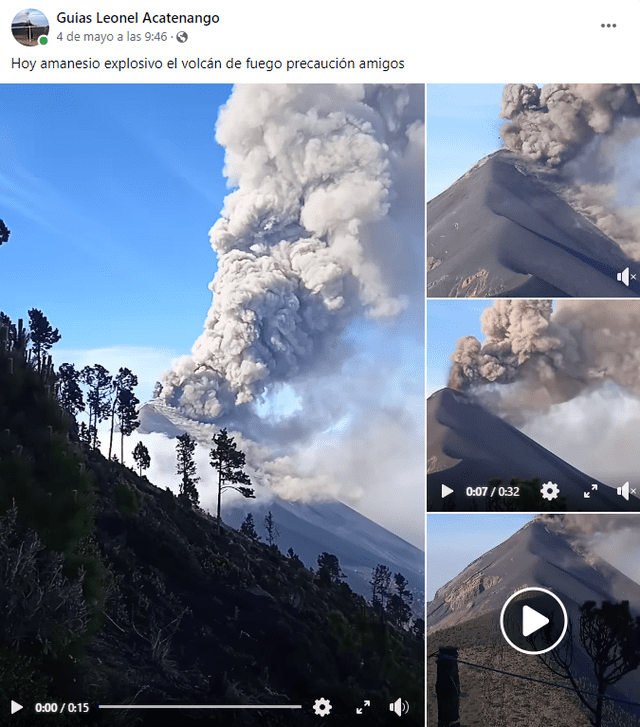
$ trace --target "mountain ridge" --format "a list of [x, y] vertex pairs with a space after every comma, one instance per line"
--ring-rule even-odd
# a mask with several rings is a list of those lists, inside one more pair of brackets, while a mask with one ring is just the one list
[[626, 256], [615, 242], [562, 199], [546, 181], [541, 171], [505, 148], [483, 158], [447, 189], [427, 203], [427, 250], [428, 260], [427, 293], [429, 297], [637, 297], [640, 293], [640, 282], [631, 280], [628, 288], [618, 281], [615, 274], [636, 263]]

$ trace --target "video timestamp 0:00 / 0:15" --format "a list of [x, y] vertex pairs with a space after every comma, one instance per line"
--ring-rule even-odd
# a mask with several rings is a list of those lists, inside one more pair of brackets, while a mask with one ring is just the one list
[[508, 486], [504, 487], [500, 486], [494, 486], [490, 488], [487, 486], [483, 486], [479, 487], [466, 487], [466, 497], [477, 497], [488, 496], [492, 497], [497, 494], [500, 497], [519, 497], [519, 486]]
[[60, 703], [53, 702], [49, 703], [36, 703], [34, 708], [36, 713], [51, 713], [53, 714], [66, 712], [71, 714], [86, 713], [90, 711], [89, 703], [77, 703], [73, 702], [67, 703], [66, 702]]

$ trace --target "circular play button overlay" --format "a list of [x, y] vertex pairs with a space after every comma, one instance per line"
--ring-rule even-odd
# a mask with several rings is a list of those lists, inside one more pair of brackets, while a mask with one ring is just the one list
[[535, 587], [528, 587], [520, 590], [510, 596], [503, 606], [500, 616], [500, 628], [505, 639], [513, 648], [522, 653], [534, 655], [545, 653], [555, 648], [564, 638], [568, 625], [568, 617], [564, 605], [556, 595], [546, 589]]

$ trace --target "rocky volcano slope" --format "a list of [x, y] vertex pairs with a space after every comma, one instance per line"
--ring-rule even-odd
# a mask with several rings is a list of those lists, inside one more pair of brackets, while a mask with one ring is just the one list
[[620, 247], [562, 199], [531, 166], [507, 150], [501, 150], [483, 159], [445, 191], [427, 204], [427, 245], [428, 265], [427, 288], [429, 297], [634, 297], [640, 294], [640, 283], [631, 279], [629, 287], [617, 281], [616, 274], [629, 266], [633, 269], [637, 264], [625, 256]]

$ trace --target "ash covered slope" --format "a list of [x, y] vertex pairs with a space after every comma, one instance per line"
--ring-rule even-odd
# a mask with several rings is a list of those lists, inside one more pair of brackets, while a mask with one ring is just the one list
[[[446, 388], [434, 393], [427, 401], [427, 417], [429, 422], [435, 420], [439, 425], [428, 429], [428, 451], [429, 473], [427, 477], [428, 497], [428, 508], [433, 511], [451, 503], [440, 498], [440, 487], [444, 484], [454, 489], [458, 507], [463, 507], [465, 502], [462, 491], [466, 486], [486, 486], [493, 478], [501, 478], [506, 485], [515, 477], [528, 480], [538, 476], [543, 483], [551, 480], [559, 485], [561, 497], [566, 498], [566, 509], [581, 511], [608, 511], [637, 510], [638, 501], [634, 498], [627, 502], [610, 488], [576, 469], [509, 424], [490, 412], [465, 393]], [[598, 484], [598, 491], [592, 491], [589, 499], [584, 498], [584, 490], [591, 490], [591, 484]], [[477, 497], [474, 502], [484, 508], [484, 501]]]
[[[318, 555], [324, 551], [336, 555], [352, 589], [367, 598], [371, 598], [370, 573], [379, 564], [387, 565], [393, 573], [401, 572], [407, 580], [414, 599], [414, 612], [422, 617], [424, 604], [424, 552], [337, 500], [311, 503], [288, 502], [273, 494], [273, 498], [227, 503], [223, 511], [224, 522], [238, 529], [247, 513], [251, 511], [259, 535], [264, 536], [264, 516], [271, 511], [280, 536], [276, 543], [283, 554], [291, 547], [307, 567], [316, 569]], [[141, 406], [140, 415], [142, 431], [164, 432], [168, 437], [176, 437], [187, 431], [195, 439], [204, 445], [210, 445], [211, 427], [182, 416], [178, 411], [155, 399]]]
[[535, 172], [535, 166], [518, 158], [514, 153], [503, 149], [483, 159], [447, 190], [427, 204], [428, 295], [432, 297], [491, 297], [504, 295], [510, 297], [634, 297], [640, 294], [640, 284], [632, 280], [628, 288], [616, 280], [616, 274], [634, 263], [624, 255], [619, 246], [566, 203], [544, 181], [544, 175]]
[[414, 612], [422, 618], [424, 613], [424, 552], [413, 546], [341, 502], [293, 503], [276, 498], [269, 503], [256, 502], [247, 507], [242, 504], [225, 512], [224, 520], [233, 527], [238, 529], [248, 510], [252, 511], [258, 532], [264, 538], [264, 516], [271, 511], [280, 535], [277, 541], [280, 550], [285, 553], [291, 547], [308, 567], [316, 568], [318, 555], [324, 551], [337, 555], [342, 569], [347, 577], [346, 581], [355, 592], [371, 598], [370, 574], [379, 563], [388, 566], [393, 573], [401, 572], [407, 580], [414, 599]]
[[[640, 614], [640, 586], [608, 563], [588, 553], [583, 554], [573, 547], [569, 539], [542, 521], [534, 519], [508, 539], [473, 562], [456, 577], [437, 591], [433, 600], [427, 604], [427, 630], [428, 634], [456, 625], [460, 625], [486, 614], [494, 614], [497, 624], [503, 604], [512, 593], [525, 587], [537, 586], [549, 589], [561, 599], [574, 626], [574, 637], [577, 643], [577, 625], [579, 621], [579, 607], [586, 601], [629, 601], [632, 614]], [[636, 701], [640, 690], [640, 672], [636, 669], [610, 691], [611, 695]], [[578, 649], [576, 659], [578, 669], [586, 675], [589, 671], [585, 655]]]

